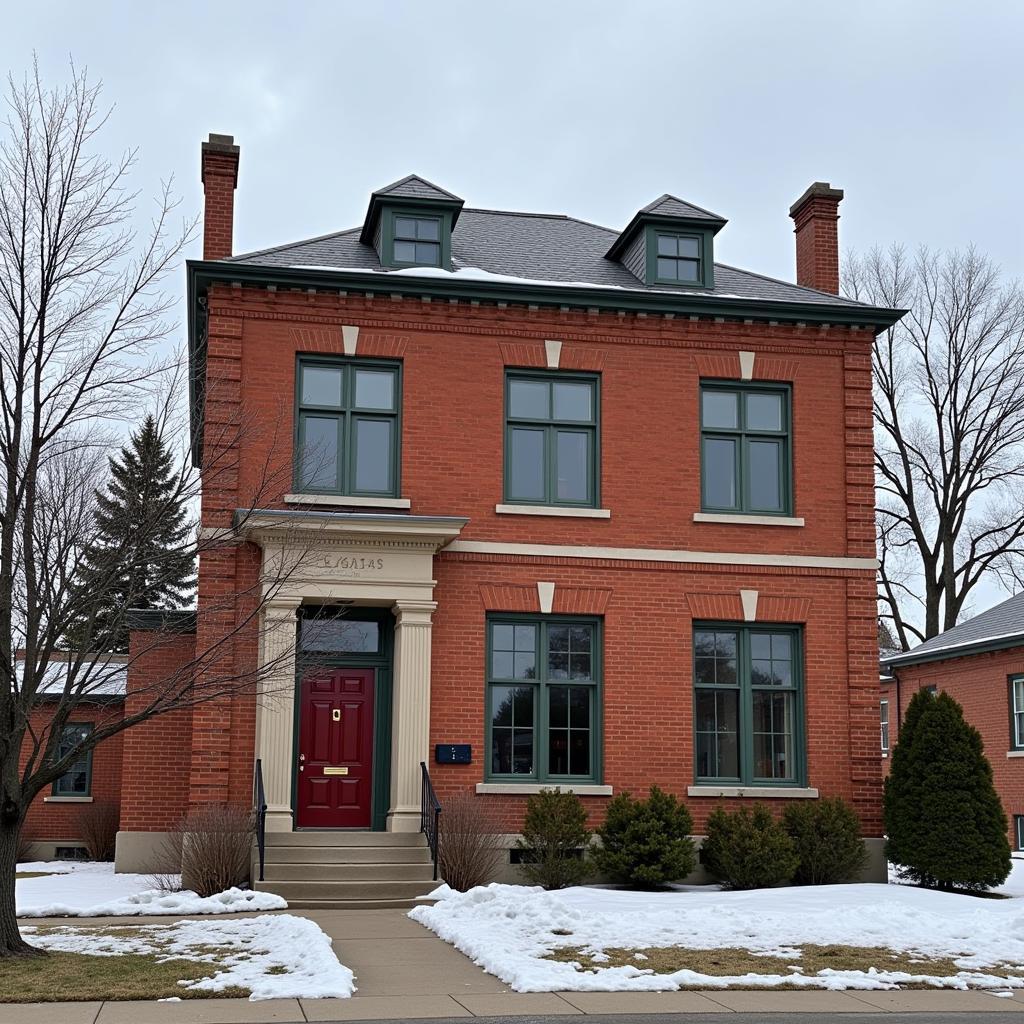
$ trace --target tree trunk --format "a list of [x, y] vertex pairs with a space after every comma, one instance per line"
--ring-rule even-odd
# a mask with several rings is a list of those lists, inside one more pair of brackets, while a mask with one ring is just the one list
[[16, 820], [12, 821], [4, 815], [0, 815], [0, 959], [17, 956], [39, 956], [46, 955], [44, 951], [30, 945], [22, 939], [17, 923], [15, 897], [15, 878], [20, 827], [20, 821]]

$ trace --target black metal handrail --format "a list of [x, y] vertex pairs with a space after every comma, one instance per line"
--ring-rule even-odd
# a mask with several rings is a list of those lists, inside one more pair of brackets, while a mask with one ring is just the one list
[[265, 847], [265, 833], [267, 806], [261, 764], [261, 760], [256, 758], [254, 772], [254, 806], [256, 837], [259, 863], [259, 881], [264, 881]]
[[421, 762], [421, 832], [426, 836], [432, 857], [433, 867], [433, 880], [436, 881], [438, 877], [439, 819], [442, 809], [433, 787], [425, 762]]

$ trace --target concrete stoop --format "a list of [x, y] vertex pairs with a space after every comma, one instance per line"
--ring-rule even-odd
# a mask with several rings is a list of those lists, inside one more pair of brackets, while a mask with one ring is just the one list
[[[425, 838], [421, 834], [337, 831], [272, 833], [266, 835], [264, 881], [253, 881], [254, 889], [279, 894], [295, 909], [405, 909], [416, 905], [419, 899], [434, 887], [431, 857]], [[252, 879], [258, 879], [258, 860], [254, 851]]]

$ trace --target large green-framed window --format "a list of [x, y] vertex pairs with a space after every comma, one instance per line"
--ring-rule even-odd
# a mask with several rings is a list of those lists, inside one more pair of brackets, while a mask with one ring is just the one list
[[[72, 766], [69, 770], [54, 782], [52, 792], [54, 796], [69, 796], [86, 797], [91, 794], [92, 754], [91, 750], [84, 753]], [[89, 723], [69, 723], [64, 726], [57, 752], [57, 759], [63, 758], [79, 744], [88, 738], [94, 726]]]
[[486, 776], [492, 780], [537, 781], [600, 781], [600, 720], [601, 641], [599, 620], [540, 616], [494, 615], [487, 620], [487, 747]]
[[1010, 741], [1012, 750], [1024, 750], [1024, 675], [1009, 676]]
[[594, 507], [598, 504], [599, 385], [597, 376], [508, 370], [506, 374], [505, 500], [511, 503], [565, 506]]
[[803, 724], [801, 634], [798, 628], [769, 626], [749, 627], [730, 624], [711, 624], [694, 627], [695, 773], [697, 780], [762, 785], [803, 783]]
[[365, 496], [397, 497], [400, 459], [400, 365], [362, 360], [358, 362], [300, 356], [297, 371], [297, 406], [296, 485], [302, 492]]
[[709, 512], [730, 512], [769, 515], [792, 515], [790, 391], [786, 386], [764, 386], [701, 382], [701, 411], [702, 510]]

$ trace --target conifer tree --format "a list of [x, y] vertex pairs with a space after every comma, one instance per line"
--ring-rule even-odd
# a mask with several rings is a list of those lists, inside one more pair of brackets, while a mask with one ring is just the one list
[[1003, 883], [1012, 867], [1006, 816], [994, 787], [991, 765], [984, 754], [981, 734], [964, 720], [961, 706], [947, 694], [919, 690], [910, 701], [892, 757], [891, 770], [883, 791], [887, 857], [899, 867], [901, 875], [920, 885], [943, 889], [983, 890]]
[[68, 647], [106, 652], [128, 650], [127, 609], [180, 608], [194, 585], [194, 559], [188, 543], [189, 526], [174, 461], [154, 416], [150, 414], [117, 456], [109, 458], [110, 478], [105, 488], [96, 492], [96, 538], [84, 554], [80, 587], [82, 612], [66, 632]]

